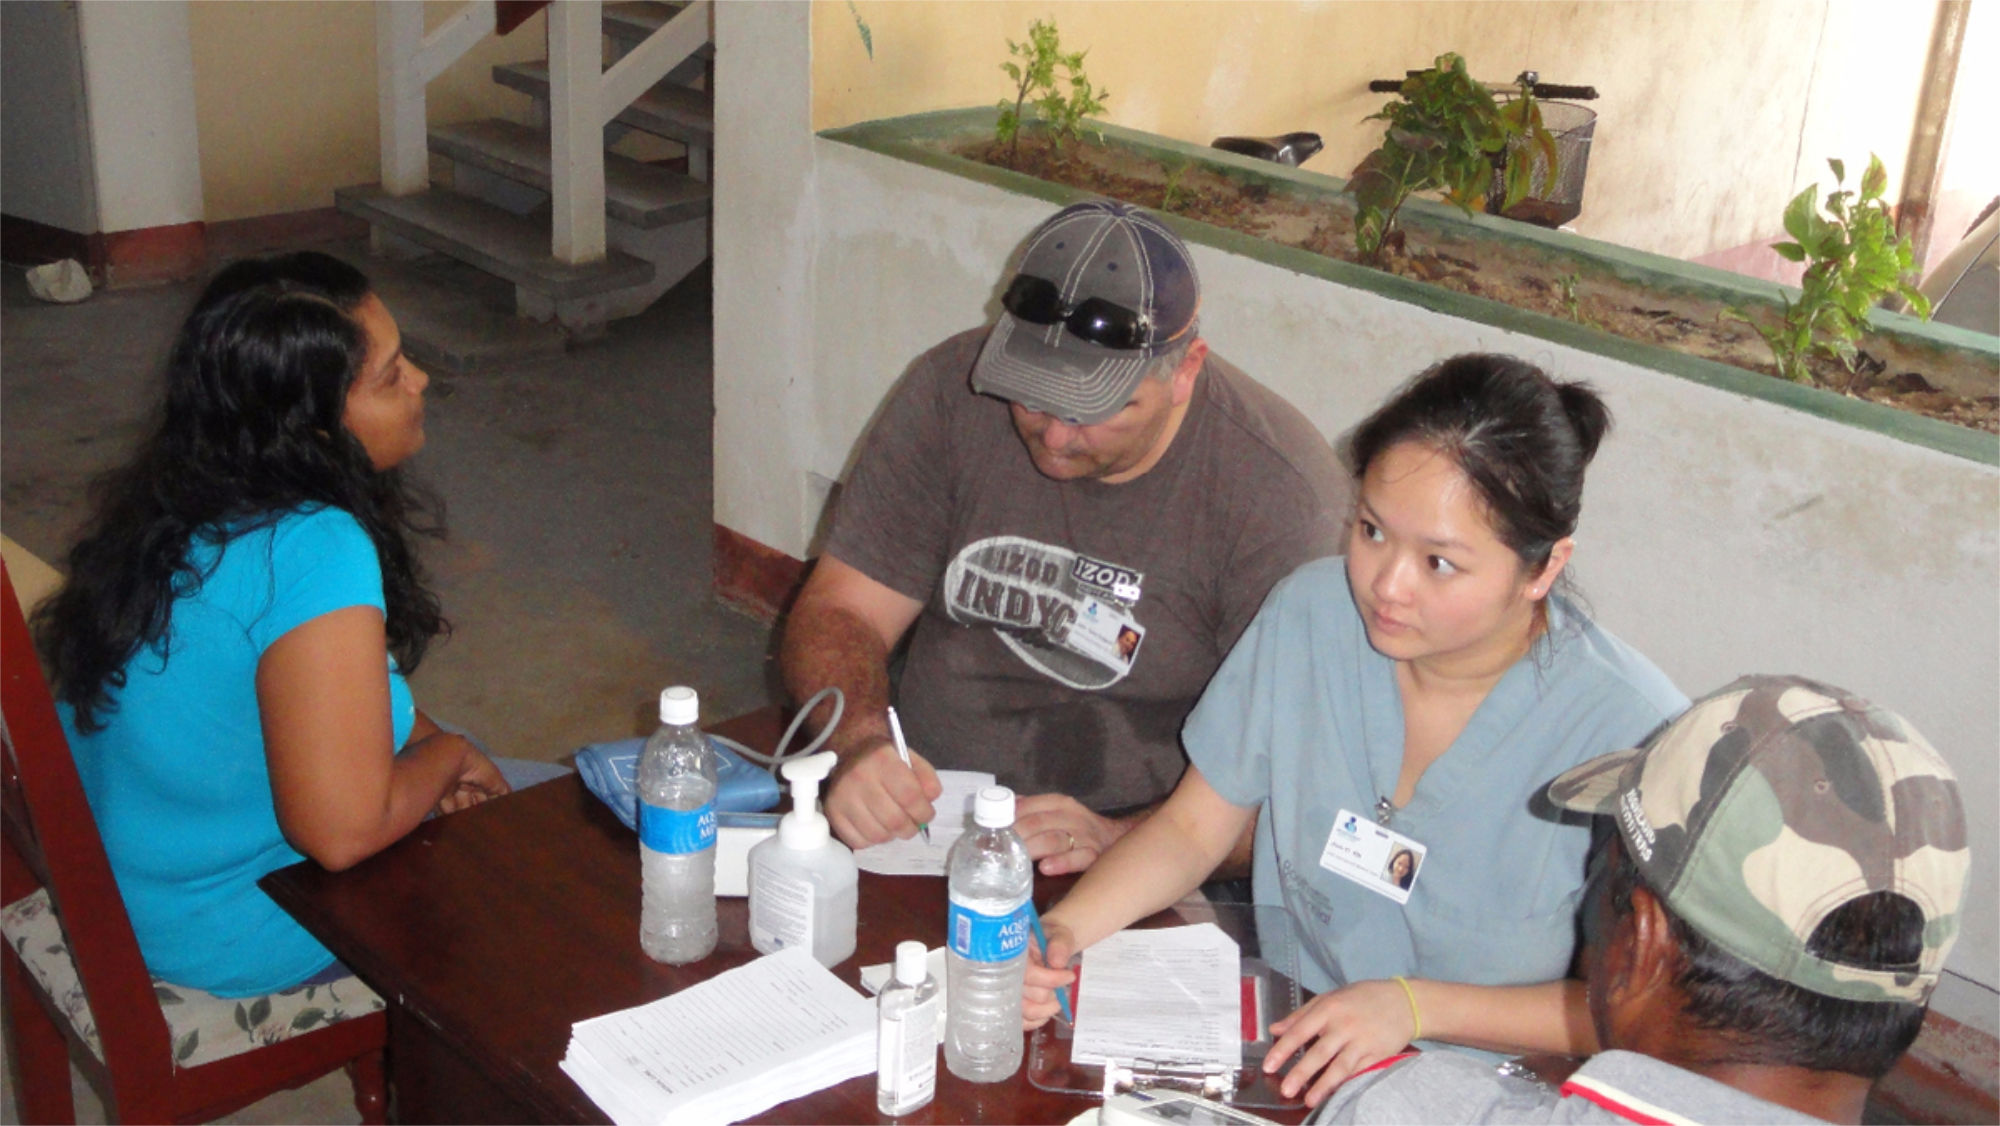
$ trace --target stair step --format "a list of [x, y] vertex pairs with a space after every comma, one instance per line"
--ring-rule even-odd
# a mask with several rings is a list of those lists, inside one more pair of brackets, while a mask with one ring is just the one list
[[[549, 132], [499, 118], [432, 127], [428, 132], [430, 151], [546, 192], [551, 190]], [[710, 211], [710, 186], [678, 172], [608, 152], [603, 156], [607, 214], [620, 221], [645, 230], [704, 216]]]
[[[654, 86], [614, 118], [617, 123], [696, 147], [712, 149], [714, 145], [712, 104], [709, 93], [662, 82]], [[546, 102], [549, 97], [549, 75], [545, 60], [496, 65], [493, 72], [494, 82]]]
[[379, 225], [393, 234], [438, 251], [558, 301], [643, 285], [653, 278], [652, 264], [612, 248], [601, 261], [580, 265], [559, 262], [549, 254], [550, 238], [546, 227], [485, 202], [436, 188], [405, 196], [390, 196], [377, 184], [339, 188], [335, 193], [337, 209]]
[[[628, 2], [605, 4], [602, 9], [603, 32], [611, 38], [628, 45], [640, 42], [676, 16], [686, 5], [680, 2], [648, 2], [644, 0], [628, 0]], [[697, 54], [704, 59], [713, 57], [713, 42], [703, 44]]]

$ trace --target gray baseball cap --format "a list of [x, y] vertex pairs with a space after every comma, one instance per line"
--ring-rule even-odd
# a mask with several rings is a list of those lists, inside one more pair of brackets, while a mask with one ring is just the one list
[[[1959, 928], [1970, 859], [1962, 799], [1952, 770], [1922, 736], [1902, 718], [1841, 689], [1796, 676], [1746, 676], [1696, 702], [1641, 749], [1614, 752], [1575, 767], [1549, 784], [1548, 797], [1560, 807], [1612, 817], [1644, 880], [1683, 921], [1726, 951], [1767, 974], [1816, 993], [1855, 1001], [1924, 1003], [1935, 986]], [[1902, 967], [1854, 967], [1818, 957], [1806, 945], [1816, 926], [1841, 906], [1874, 892], [1892, 892], [1912, 900], [1926, 921], [1920, 960]]]
[[1103, 422], [1123, 409], [1156, 360], [1195, 333], [1200, 302], [1199, 281], [1187, 247], [1152, 214], [1119, 201], [1093, 200], [1068, 206], [1040, 226], [1030, 238], [1017, 273], [1003, 296], [1004, 311], [988, 336], [972, 372], [973, 389], [1082, 425]]

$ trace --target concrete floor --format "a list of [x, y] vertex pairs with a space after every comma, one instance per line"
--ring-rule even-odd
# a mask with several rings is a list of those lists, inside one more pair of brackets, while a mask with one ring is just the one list
[[[584, 743], [650, 731], [661, 686], [686, 682], [701, 691], [705, 719], [756, 709], [773, 698], [769, 627], [718, 605], [710, 589], [712, 384], [708, 272], [699, 271], [644, 314], [612, 325], [604, 338], [564, 351], [545, 333], [511, 320], [506, 289], [437, 260], [406, 264], [369, 260], [358, 242], [327, 247], [366, 270], [401, 324], [414, 358], [452, 359], [463, 371], [430, 363], [426, 446], [412, 469], [446, 499], [450, 536], [426, 551], [455, 633], [435, 647], [412, 681], [421, 707], [472, 731], [498, 755], [560, 761]], [[44, 305], [28, 296], [19, 269], [8, 268], [0, 292], [0, 530], [58, 566], [85, 508], [87, 483], [127, 454], [157, 394], [159, 365], [198, 285], [100, 293], [76, 307]], [[357, 1122], [345, 1077], [336, 1075], [295, 1092], [274, 1096], [223, 1122]], [[79, 1123], [104, 1122], [103, 1109], [79, 1077]], [[15, 1122], [11, 1062], [0, 1078], [0, 1121]]]

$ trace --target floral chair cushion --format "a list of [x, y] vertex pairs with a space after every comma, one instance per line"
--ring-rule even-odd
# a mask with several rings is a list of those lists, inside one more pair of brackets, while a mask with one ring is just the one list
[[[167, 1021], [177, 1067], [190, 1068], [280, 1041], [319, 1027], [382, 1010], [384, 1000], [351, 975], [326, 984], [297, 986], [264, 996], [228, 999], [154, 978], [154, 991]], [[42, 888], [0, 910], [0, 931], [42, 988], [64, 1012], [72, 1026], [101, 1060], [103, 1055], [94, 1018], [67, 947], [67, 941], [47, 890]]]

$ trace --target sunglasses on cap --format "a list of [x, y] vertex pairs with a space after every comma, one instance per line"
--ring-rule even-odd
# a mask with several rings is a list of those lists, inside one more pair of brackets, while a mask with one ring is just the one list
[[1134, 350], [1147, 346], [1152, 324], [1148, 316], [1098, 297], [1092, 297], [1073, 305], [1064, 304], [1059, 288], [1049, 280], [1022, 274], [1015, 277], [1002, 295], [1002, 306], [1018, 320], [1037, 325], [1062, 324], [1069, 333], [1085, 341], [1116, 350]]

